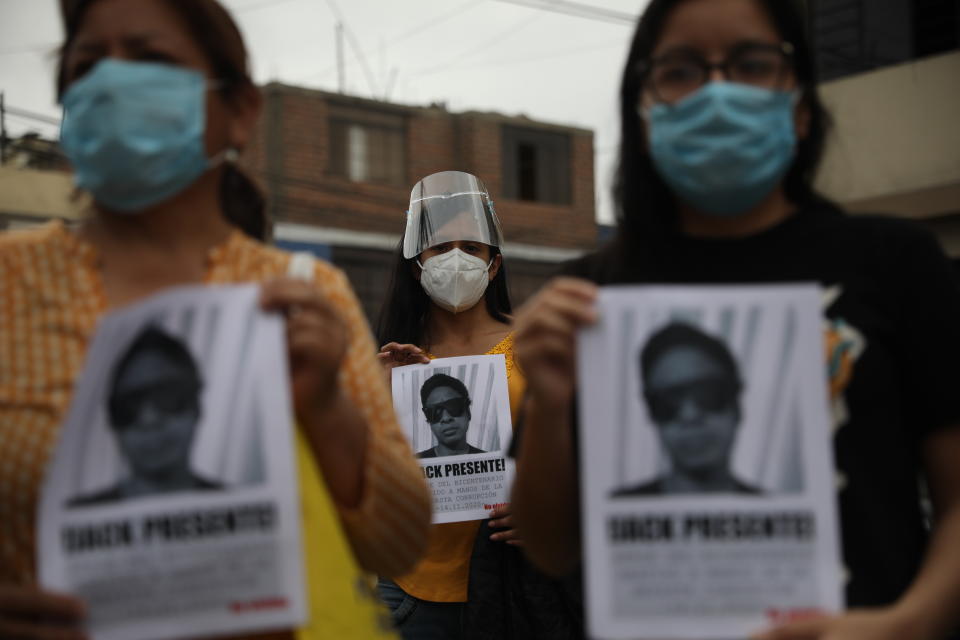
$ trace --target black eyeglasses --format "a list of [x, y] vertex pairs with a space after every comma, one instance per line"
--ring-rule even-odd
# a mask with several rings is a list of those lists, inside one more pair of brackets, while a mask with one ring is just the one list
[[148, 404], [153, 407], [156, 412], [167, 414], [177, 414], [194, 408], [198, 405], [199, 388], [196, 384], [177, 381], [133, 391], [122, 392], [113, 396], [110, 401], [111, 414], [115, 427], [123, 429], [132, 426], [138, 418], [143, 407]]
[[641, 63], [639, 69], [644, 86], [648, 88], [657, 102], [672, 104], [695, 92], [708, 82], [712, 71], [719, 68], [728, 81], [768, 89], [782, 89], [792, 67], [793, 45], [787, 41], [779, 44], [745, 43], [734, 48], [724, 60], [718, 63], [710, 63], [696, 51], [688, 49], [674, 51]]
[[676, 419], [685, 402], [692, 401], [702, 412], [717, 412], [725, 410], [732, 406], [737, 395], [738, 387], [734, 381], [725, 379], [704, 379], [659, 390], [646, 390], [645, 396], [650, 414], [653, 420], [659, 424], [669, 422]]
[[426, 418], [429, 423], [435, 423], [440, 421], [442, 417], [442, 412], [446, 411], [447, 414], [452, 417], [459, 417], [463, 415], [469, 405], [469, 401], [464, 398], [453, 398], [439, 403], [423, 406], [423, 412]]

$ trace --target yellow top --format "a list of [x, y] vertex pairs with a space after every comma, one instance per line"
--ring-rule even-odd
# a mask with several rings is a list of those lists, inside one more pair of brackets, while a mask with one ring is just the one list
[[[411, 572], [395, 579], [396, 583], [406, 592], [419, 599], [436, 602], [466, 602], [470, 557], [480, 521], [466, 521], [434, 525], [431, 530], [428, 548], [426, 554]], [[511, 333], [484, 355], [504, 354], [505, 358], [512, 423], [516, 423], [517, 415], [525, 388], [525, 379], [515, 363], [513, 352], [513, 334]]]
[[[108, 310], [95, 249], [55, 222], [36, 229], [0, 234], [0, 583], [35, 584], [35, 528], [36, 508], [45, 466], [58, 437], [85, 354], [99, 317]], [[364, 569], [390, 576], [407, 570], [423, 550], [424, 523], [429, 521], [430, 499], [422, 474], [396, 421], [391, 399], [375, 356], [375, 347], [359, 304], [344, 274], [330, 264], [317, 260], [314, 280], [351, 329], [350, 344], [339, 375], [340, 384], [366, 419], [370, 429], [365, 460], [364, 494], [359, 505], [350, 509], [337, 507], [336, 513], [358, 561]], [[211, 284], [255, 282], [286, 273], [290, 254], [255, 242], [236, 231], [209, 252], [205, 282]]]

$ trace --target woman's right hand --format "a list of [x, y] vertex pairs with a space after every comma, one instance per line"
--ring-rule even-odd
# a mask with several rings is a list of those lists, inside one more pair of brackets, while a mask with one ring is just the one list
[[9, 584], [0, 584], [0, 638], [24, 640], [85, 640], [89, 637], [82, 629], [82, 622], [85, 616], [85, 608], [82, 602], [72, 597], [40, 590], [35, 588]]
[[598, 288], [589, 281], [567, 277], [560, 277], [552, 280], [522, 307], [515, 318], [514, 353], [525, 376], [530, 397], [545, 406], [565, 409], [572, 400], [575, 383], [575, 334], [578, 329], [596, 322], [597, 314], [594, 307]]
[[396, 367], [414, 364], [422, 364], [429, 363], [429, 359], [420, 348], [412, 344], [400, 344], [393, 341], [382, 346], [377, 356], [380, 363], [384, 368], [389, 376], [392, 369]]

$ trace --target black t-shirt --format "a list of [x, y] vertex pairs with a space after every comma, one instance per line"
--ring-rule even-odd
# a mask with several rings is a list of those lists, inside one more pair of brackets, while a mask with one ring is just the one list
[[802, 211], [777, 226], [753, 236], [733, 239], [677, 237], [649, 251], [622, 252], [628, 258], [615, 258], [615, 251], [602, 251], [568, 264], [563, 272], [602, 284], [721, 284], [793, 282], [819, 282], [825, 289], [824, 323], [829, 349], [828, 367], [837, 421], [834, 442], [844, 561], [848, 575], [847, 602], [850, 607], [885, 605], [897, 600], [915, 578], [929, 538], [920, 496], [920, 444], [933, 430], [960, 425], [960, 381], [955, 373], [960, 362], [960, 293], [950, 265], [931, 234], [909, 223], [891, 218], [848, 216], [826, 209]]

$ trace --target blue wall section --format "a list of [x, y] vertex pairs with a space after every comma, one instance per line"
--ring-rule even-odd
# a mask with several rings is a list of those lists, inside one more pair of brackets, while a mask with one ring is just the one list
[[305, 251], [311, 253], [315, 256], [332, 263], [332, 247], [329, 245], [294, 241], [280, 240], [276, 240], [274, 244], [279, 248], [291, 252], [301, 252]]

